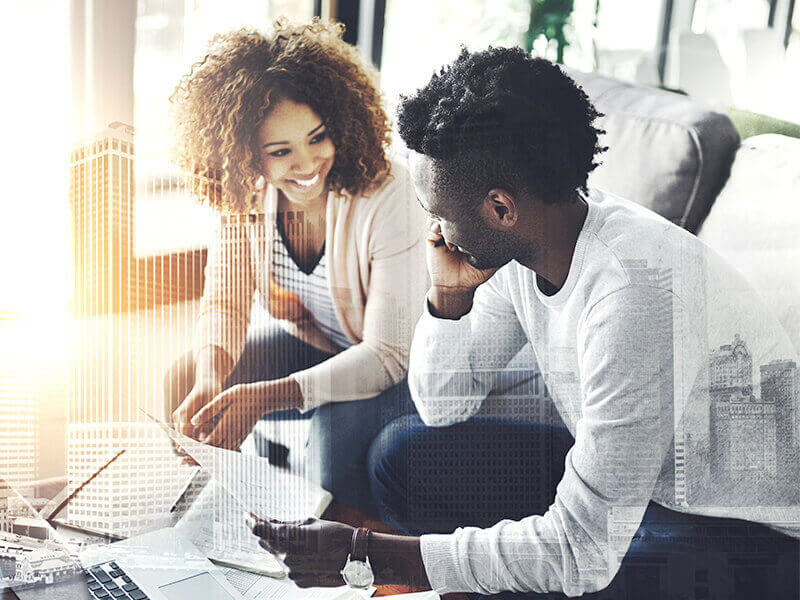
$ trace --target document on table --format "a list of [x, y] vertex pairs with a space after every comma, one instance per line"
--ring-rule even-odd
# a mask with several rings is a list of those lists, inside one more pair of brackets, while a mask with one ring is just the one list
[[316, 484], [270, 464], [266, 458], [244, 454], [204, 444], [170, 430], [173, 438], [194, 460], [210, 473], [212, 478], [237, 501], [243, 510], [251, 512], [263, 519], [297, 520], [321, 515], [332, 499], [331, 494]]
[[206, 445], [178, 433], [161, 423], [168, 435], [210, 475], [210, 480], [175, 527], [211, 560], [218, 564], [272, 577], [284, 577], [287, 573], [282, 563], [258, 546], [258, 539], [246, 525], [246, 517], [249, 512], [264, 519], [299, 520], [312, 516], [320, 516], [332, 499], [331, 494], [315, 484], [270, 464], [267, 459]]
[[246, 512], [240, 505], [219, 483], [212, 479], [194, 501], [189, 509], [174, 527], [211, 560], [221, 566], [233, 567], [272, 577], [284, 578], [286, 574], [284, 565], [258, 545], [258, 539], [246, 524]]
[[300, 520], [308, 517], [321, 515], [332, 500], [331, 494], [314, 483], [270, 464], [268, 459], [212, 446], [187, 437], [140, 408], [141, 412], [158, 424], [167, 435], [204, 469], [246, 510], [263, 519], [272, 518], [283, 520]]

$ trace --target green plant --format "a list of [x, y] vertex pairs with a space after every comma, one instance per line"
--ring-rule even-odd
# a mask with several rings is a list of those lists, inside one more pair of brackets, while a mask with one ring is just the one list
[[524, 36], [525, 49], [530, 53], [533, 49], [534, 42], [542, 35], [548, 40], [556, 42], [557, 62], [563, 64], [564, 50], [570, 43], [565, 34], [565, 30], [574, 7], [574, 0], [530, 0], [530, 15], [528, 28]]

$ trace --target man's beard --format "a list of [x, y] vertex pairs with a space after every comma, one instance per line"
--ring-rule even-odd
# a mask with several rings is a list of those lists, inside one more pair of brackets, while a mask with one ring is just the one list
[[500, 268], [512, 260], [517, 252], [515, 241], [501, 236], [492, 235], [482, 239], [480, 244], [476, 245], [476, 249], [475, 253], [468, 250], [468, 257], [467, 261], [470, 265], [479, 270], [494, 269]]
[[496, 256], [486, 256], [478, 257], [471, 253], [468, 253], [467, 262], [476, 269], [481, 270], [499, 268], [510, 262], [511, 258]]

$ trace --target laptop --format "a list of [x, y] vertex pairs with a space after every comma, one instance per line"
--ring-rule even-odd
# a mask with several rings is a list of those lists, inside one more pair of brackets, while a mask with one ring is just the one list
[[[78, 552], [78, 571], [82, 566], [84, 582], [73, 579], [67, 591], [62, 584], [53, 585], [41, 584], [16, 592], [40, 599], [87, 598], [99, 600], [243, 600], [242, 596], [229, 582], [220, 568], [212, 564], [209, 559], [178, 530], [172, 527], [164, 527], [151, 532], [108, 544], [95, 542], [120, 538], [106, 532], [97, 532], [68, 523], [60, 523], [56, 517], [82, 490], [111, 466], [126, 450], [120, 450], [53, 509], [38, 515], [51, 531], [54, 543], [66, 547], [68, 554], [74, 557], [58, 533], [58, 528], [86, 534], [86, 539], [95, 541]], [[194, 473], [189, 482], [197, 480]], [[188, 487], [181, 492], [182, 498]], [[37, 513], [30, 507], [33, 515]]]
[[[165, 528], [109, 544], [96, 543], [87, 546], [76, 555], [80, 564], [74, 563], [75, 554], [57, 530], [65, 526], [51, 518], [43, 518], [23, 497], [17, 496], [26, 503], [31, 514], [40, 517], [42, 525], [50, 531], [50, 548], [63, 548], [64, 561], [61, 567], [65, 570], [72, 569], [77, 575], [50, 583], [31, 584], [10, 582], [9, 586], [21, 600], [33, 599], [40, 600], [117, 600], [243, 600], [242, 596], [229, 582], [220, 568], [212, 564], [205, 555], [174, 528]], [[85, 530], [87, 540], [108, 540], [109, 536]], [[58, 510], [68, 503], [73, 494], [58, 506]], [[78, 527], [66, 525], [67, 529], [82, 530]]]
[[178, 531], [172, 528], [165, 528], [107, 545], [89, 547], [79, 554], [80, 561], [85, 569], [87, 586], [94, 599], [106, 600], [242, 600], [242, 596], [228, 581], [221, 569], [214, 565]]
[[[229, 582], [220, 568], [216, 566], [175, 527], [164, 527], [153, 531], [109, 544], [89, 546], [79, 553], [78, 558], [85, 571], [86, 585], [92, 597], [99, 600], [242, 600], [242, 596]], [[72, 493], [56, 510], [67, 504], [86, 485], [112, 464], [125, 451], [121, 451]], [[181, 503], [188, 504], [192, 501], [184, 497], [202, 472], [194, 472], [170, 511], [173, 518], [177, 515], [172, 511]], [[176, 455], [174, 460], [182, 460]]]

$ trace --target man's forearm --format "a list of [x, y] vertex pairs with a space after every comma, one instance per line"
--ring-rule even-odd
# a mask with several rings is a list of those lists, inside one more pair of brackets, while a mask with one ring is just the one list
[[368, 552], [369, 559], [375, 576], [375, 585], [406, 585], [422, 589], [430, 589], [430, 585], [422, 559], [419, 537], [402, 536], [377, 533], [372, 533], [370, 537]]
[[431, 314], [436, 317], [445, 319], [456, 320], [469, 313], [472, 308], [475, 288], [444, 288], [433, 286], [428, 291], [427, 298]]

